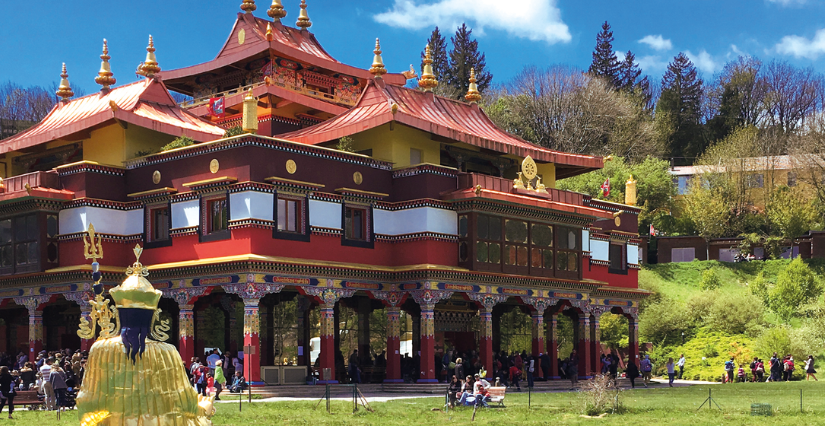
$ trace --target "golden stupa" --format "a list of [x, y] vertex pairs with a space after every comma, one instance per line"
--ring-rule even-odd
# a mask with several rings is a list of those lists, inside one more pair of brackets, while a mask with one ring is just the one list
[[93, 308], [90, 322], [83, 317], [78, 333], [83, 339], [94, 335], [95, 326], [100, 325], [100, 335], [90, 350], [84, 378], [76, 401], [81, 424], [85, 426], [209, 426], [214, 412], [212, 397], [204, 397], [198, 394], [188, 381], [181, 357], [175, 347], [161, 341], [167, 339], [168, 321], [160, 322], [157, 304], [161, 294], [146, 278], [149, 271], [138, 261], [143, 249], [138, 245], [134, 250], [137, 260], [127, 271], [128, 278], [120, 285], [110, 290], [115, 306], [108, 306], [109, 301], [103, 298], [96, 259], [103, 255], [94, 256], [101, 240], [95, 242], [92, 228], [90, 228], [92, 250], [86, 249], [87, 257], [93, 259], [96, 299], [91, 301]]

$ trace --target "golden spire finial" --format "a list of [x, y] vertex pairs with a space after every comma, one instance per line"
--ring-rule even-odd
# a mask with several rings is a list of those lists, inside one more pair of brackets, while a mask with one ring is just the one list
[[635, 206], [637, 203], [637, 186], [636, 188], [637, 181], [633, 179], [632, 173], [626, 183], [625, 196], [625, 204], [632, 206]]
[[253, 133], [257, 133], [258, 127], [257, 105], [257, 101], [254, 96], [251, 87], [243, 101], [242, 114], [242, 128], [244, 132]]
[[242, 4], [240, 6], [241, 10], [245, 12], [246, 13], [251, 13], [257, 9], [257, 7], [255, 4], [254, 0], [243, 0]]
[[428, 43], [425, 49], [425, 57], [423, 61], [423, 66], [422, 75], [418, 82], [419, 87], [428, 92], [432, 92], [433, 89], [438, 86], [438, 82], [434, 75], [432, 65], [431, 49]]
[[376, 77], [374, 78], [379, 78], [387, 72], [385, 68], [381, 54], [382, 52], [380, 47], [380, 43], [378, 38], [376, 38], [374, 53], [374, 59], [371, 67], [369, 70], [370, 73]]
[[475, 75], [474, 68], [471, 68], [471, 72], [470, 74], [468, 91], [465, 96], [465, 100], [471, 103], [477, 103], [481, 98], [476, 82], [477, 81]]
[[62, 102], [68, 102], [69, 99], [74, 96], [74, 94], [71, 88], [68, 80], [68, 76], [65, 62], [62, 65], [62, 72], [60, 75], [61, 79], [59, 85], [56, 95], [61, 98]]
[[287, 16], [287, 12], [284, 8], [280, 0], [273, 0], [272, 4], [267, 13], [274, 21], [279, 21], [283, 18]]
[[95, 79], [95, 83], [102, 85], [102, 91], [108, 91], [110, 86], [115, 84], [116, 80], [113, 76], [109, 62], [108, 62], [111, 58], [109, 55], [107, 40], [103, 39], [103, 52], [100, 56], [102, 63], [98, 75]]
[[307, 6], [305, 0], [301, 0], [300, 8], [301, 8], [298, 19], [296, 23], [296, 26], [302, 29], [308, 29], [312, 24], [309, 18], [306, 10]]
[[266, 40], [271, 42], [273, 39], [273, 35], [271, 23], [267, 23], [266, 36]]
[[139, 68], [139, 74], [143, 75], [148, 78], [153, 78], [156, 73], [160, 72], [161, 69], [157, 61], [155, 54], [155, 49], [153, 41], [153, 38], [150, 34], [149, 39], [149, 43], [146, 49], [147, 51], [146, 59], [143, 64]]

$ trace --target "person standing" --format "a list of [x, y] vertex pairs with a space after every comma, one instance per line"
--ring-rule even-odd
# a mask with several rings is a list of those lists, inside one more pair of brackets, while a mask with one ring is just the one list
[[213, 349], [211, 354], [206, 359], [210, 373], [214, 375], [216, 363], [218, 361], [222, 358], [221, 357], [218, 352], [219, 352], [217, 348]]
[[645, 358], [641, 360], [640, 367], [643, 379], [643, 383], [645, 387], [648, 387], [648, 384], [650, 381], [652, 373], [652, 363], [650, 360], [649, 355], [645, 355]]
[[567, 367], [566, 373], [571, 382], [571, 385], [574, 390], [577, 385], [578, 379], [578, 366], [579, 360], [577, 354], [575, 350], [573, 350], [568, 358]]
[[685, 356], [684, 354], [681, 354], [679, 359], [677, 363], [678, 369], [679, 367], [678, 379], [682, 381], [684, 369], [686, 361]]
[[774, 382], [780, 381], [783, 368], [783, 363], [780, 361], [776, 352], [774, 352], [770, 360], [770, 374], [768, 380]]
[[635, 388], [635, 380], [639, 375], [639, 369], [636, 364], [634, 359], [629, 359], [625, 369], [626, 378], [627, 377], [631, 384], [631, 388]]
[[809, 380], [812, 376], [816, 382], [819, 380], [815, 377], [816, 371], [814, 368], [814, 359], [812, 355], [809, 355], [808, 359], [806, 361], [805, 370], [807, 375], [806, 380]]
[[454, 373], [456, 377], [460, 379], [465, 377], [465, 369], [463, 361], [464, 360], [460, 357], [456, 359], [455, 364]]
[[361, 383], [360, 376], [360, 372], [358, 355], [358, 351], [356, 348], [353, 352], [349, 359], [349, 364], [348, 368], [350, 377], [353, 383]]
[[219, 395], [226, 385], [226, 379], [224, 375], [223, 368], [222, 369], [223, 364], [222, 360], [216, 361], [216, 366], [214, 378], [215, 394], [215, 400], [220, 400]]
[[724, 365], [727, 381], [729, 383], [733, 383], [734, 381], [734, 376], [735, 366], [734, 357], [731, 357], [730, 360], [726, 361]]
[[669, 380], [669, 386], [673, 388], [673, 382], [676, 375], [675, 370], [675, 366], [674, 361], [672, 357], [671, 356], [666, 364], [667, 372]]
[[533, 388], [534, 384], [534, 375], [536, 363], [535, 357], [531, 355], [526, 359], [528, 359], [526, 367], [526, 371], [528, 384], [528, 388]]
[[520, 379], [521, 371], [516, 365], [512, 365], [509, 369], [509, 373], [510, 385], [516, 385], [517, 391], [521, 392], [519, 380]]
[[55, 395], [57, 411], [58, 410], [62, 411], [66, 404], [66, 394], [67, 388], [66, 379], [66, 375], [62, 368], [56, 363], [52, 367], [52, 369], [49, 380], [52, 386]]
[[0, 393], [2, 393], [2, 398], [0, 401], [0, 413], [8, 401], [9, 413], [8, 419], [13, 419], [12, 415], [14, 408], [14, 396], [16, 395], [15, 384], [7, 366], [0, 366]]
[[50, 376], [52, 371], [53, 358], [50, 358], [43, 362], [40, 371], [42, 382], [42, 391], [45, 396], [44, 403], [47, 410], [53, 410], [55, 406], [55, 394], [50, 380]]

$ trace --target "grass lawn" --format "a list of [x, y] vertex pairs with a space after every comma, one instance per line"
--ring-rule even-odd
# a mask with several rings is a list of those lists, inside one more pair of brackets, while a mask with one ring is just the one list
[[[586, 425], [603, 423], [613, 425], [645, 425], [656, 424], [679, 425], [809, 425], [825, 423], [825, 383], [796, 382], [789, 384], [741, 384], [645, 389], [623, 392], [621, 399], [626, 411], [623, 415], [609, 415], [603, 419], [581, 418], [582, 395], [577, 393], [534, 394], [529, 409], [527, 393], [507, 393], [506, 408], [479, 409], [475, 420], [477, 424], [490, 425], [521, 424], [536, 425], [560, 422], [564, 424]], [[331, 401], [332, 414], [326, 414], [324, 403], [315, 411], [315, 402], [306, 401], [245, 404], [239, 414], [237, 404], [218, 404], [218, 414], [212, 419], [215, 425], [235, 425], [239, 426], [288, 424], [311, 425], [325, 424], [348, 425], [411, 425], [470, 424], [472, 408], [464, 407], [448, 412], [431, 410], [442, 407], [443, 398], [420, 398], [370, 404], [375, 411], [371, 413], [363, 409], [352, 415], [352, 401]], [[74, 411], [64, 415], [62, 421], [56, 422], [54, 413], [21, 411], [15, 414], [16, 420], [9, 422], [0, 415], [0, 423], [21, 425], [79, 425]], [[750, 403], [771, 403], [775, 412], [772, 417], [750, 417]], [[709, 387], [721, 409], [698, 408], [707, 397]], [[803, 392], [804, 413], [800, 413], [800, 388]]]

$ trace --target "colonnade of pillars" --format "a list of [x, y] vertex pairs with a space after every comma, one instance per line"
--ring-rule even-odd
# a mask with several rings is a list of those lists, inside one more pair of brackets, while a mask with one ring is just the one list
[[[260, 374], [260, 299], [266, 294], [279, 292], [284, 285], [252, 283], [226, 284], [223, 291], [240, 296], [244, 304], [244, 347], [254, 349], [245, 353], [244, 368], [249, 374], [248, 380], [254, 384], [262, 384]], [[356, 291], [314, 287], [305, 289], [306, 294], [320, 298], [320, 374], [322, 383], [336, 383], [335, 368], [336, 328], [335, 303], [342, 298], [352, 296]], [[419, 331], [419, 341], [413, 348], [420, 351], [420, 383], [436, 382], [435, 367], [435, 328], [434, 311], [436, 303], [450, 297], [452, 293], [438, 290], [421, 290], [410, 293], [421, 308], [416, 327]], [[588, 377], [599, 368], [600, 317], [606, 310], [602, 307], [573, 308], [571, 317], [577, 320], [574, 340], [579, 362], [578, 369], [580, 378]], [[547, 353], [550, 359], [550, 379], [559, 379], [558, 325], [559, 306], [548, 307], [548, 300], [530, 299], [523, 301], [532, 306], [532, 354]], [[375, 292], [373, 296], [385, 302], [387, 319], [386, 383], [401, 382], [400, 325], [400, 307], [405, 295], [389, 292]], [[194, 325], [194, 301], [210, 292], [209, 286], [167, 290], [165, 296], [173, 298], [179, 305], [179, 349], [182, 359], [187, 360], [195, 356]], [[493, 373], [494, 306], [504, 301], [505, 297], [486, 297], [470, 297], [479, 303], [479, 354], [483, 365], [489, 376]], [[50, 300], [49, 296], [14, 297], [16, 303], [27, 308], [29, 315], [29, 357], [32, 362], [43, 347], [43, 306]], [[639, 353], [637, 314], [626, 314], [629, 325], [629, 359], [636, 359]], [[64, 296], [80, 305], [82, 316], [88, 319], [92, 310], [88, 302], [93, 295], [89, 292], [77, 292]], [[308, 324], [300, 324], [307, 321], [306, 312], [308, 307], [304, 307], [299, 316], [299, 343], [308, 353]], [[368, 329], [368, 308], [359, 318], [360, 326]], [[81, 338], [81, 350], [88, 350], [94, 340]], [[369, 348], [369, 337], [359, 339], [359, 347]]]

